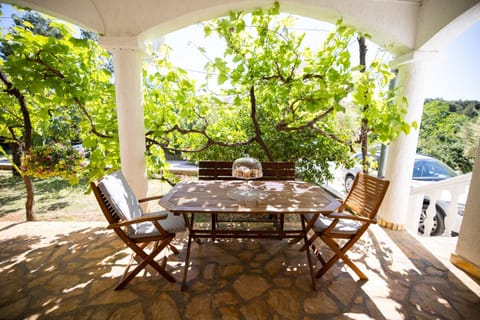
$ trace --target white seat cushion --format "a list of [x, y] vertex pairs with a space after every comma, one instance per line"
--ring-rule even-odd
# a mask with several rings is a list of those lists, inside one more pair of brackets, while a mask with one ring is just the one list
[[[353, 234], [357, 232], [362, 225], [362, 223], [358, 221], [346, 219], [340, 219], [336, 225], [333, 232], [337, 233], [346, 234]], [[330, 226], [334, 219], [333, 218], [329, 218], [321, 214], [320, 214], [314, 225], [312, 229], [316, 232], [320, 233]], [[333, 200], [323, 209], [326, 211], [335, 211], [342, 204], [337, 200]], [[306, 214], [305, 216], [309, 222], [312, 218], [314, 214]]]
[[[363, 224], [360, 222], [355, 220], [345, 219], [339, 219], [338, 223], [335, 226], [333, 232], [343, 234], [353, 234], [357, 232]], [[330, 218], [320, 215], [313, 226], [313, 230], [318, 233], [322, 232], [331, 225], [330, 224], [335, 220]]]
[[[175, 215], [166, 211], [162, 211], [148, 214], [149, 215], [162, 214], [168, 214], [167, 219], [158, 220], [159, 223], [165, 231], [172, 234], [178, 232], [183, 232], [186, 228], [185, 221], [182, 215]], [[129, 237], [134, 238], [141, 238], [143, 237], [159, 235], [160, 233], [157, 229], [152, 222], [144, 222], [136, 224], [135, 230], [133, 230], [129, 233]]]

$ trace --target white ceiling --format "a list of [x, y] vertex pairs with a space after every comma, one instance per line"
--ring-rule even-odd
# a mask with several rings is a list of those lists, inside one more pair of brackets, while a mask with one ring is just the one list
[[[449, 37], [456, 36], [480, 18], [480, 0], [310, 0], [286, 0], [280, 2], [282, 11], [302, 15], [321, 20], [333, 22], [342, 16], [346, 23], [354, 25], [359, 29], [372, 35], [374, 41], [379, 44], [395, 44], [391, 52], [399, 54], [428, 46], [431, 51], [442, 45], [442, 33]], [[140, 0], [136, 1], [128, 0], [8, 0], [4, 1], [31, 8], [74, 23], [107, 37], [119, 38], [136, 37], [143, 40], [156, 38], [164, 34], [197, 22], [228, 14], [229, 10], [249, 10], [260, 7], [269, 7], [273, 0]], [[445, 27], [449, 25], [456, 25], [453, 30]], [[436, 40], [430, 44], [427, 43], [432, 37]], [[466, 13], [469, 18], [462, 17]]]

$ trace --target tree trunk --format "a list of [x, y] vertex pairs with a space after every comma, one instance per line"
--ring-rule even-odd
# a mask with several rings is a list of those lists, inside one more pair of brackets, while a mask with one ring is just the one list
[[[12, 154], [12, 159], [14, 164], [19, 168], [21, 167], [21, 149], [18, 143], [10, 143], [10, 147]], [[15, 176], [20, 176], [20, 174], [13, 166], [12, 170], [12, 174]]]
[[250, 89], [250, 95], [251, 111], [250, 115], [254, 126], [256, 139], [255, 139], [264, 151], [269, 161], [275, 161], [271, 152], [262, 137], [262, 134], [260, 126], [258, 122], [256, 111], [256, 99], [254, 86], [253, 85]]
[[26, 214], [26, 220], [29, 221], [33, 221], [34, 219], [34, 211], [33, 207], [34, 203], [34, 195], [33, 182], [31, 177], [29, 176], [24, 176], [23, 178], [27, 194], [26, 203], [25, 202]]
[[[368, 173], [369, 164], [368, 153], [368, 120], [364, 118], [361, 123], [360, 141], [361, 145], [362, 159], [362, 166], [363, 172]], [[366, 62], [366, 56], [367, 48], [365, 42], [365, 38], [363, 37], [358, 38], [359, 50], [359, 60], [362, 67], [361, 72], [365, 72]], [[364, 105], [363, 109], [364, 113], [368, 108], [368, 105]]]
[[[6, 86], [6, 90], [3, 90], [10, 95], [16, 98], [19, 104], [21, 112], [23, 116], [23, 150], [19, 150], [22, 152], [28, 152], [32, 147], [32, 125], [29, 112], [25, 98], [18, 88], [14, 87], [12, 83], [9, 81], [4, 73], [0, 72], [0, 79]], [[27, 193], [26, 208], [26, 220], [30, 221], [34, 220], [34, 212], [33, 208], [34, 200], [34, 192], [32, 178], [29, 176], [25, 176], [23, 177]], [[17, 151], [22, 148], [19, 148], [13, 152]]]

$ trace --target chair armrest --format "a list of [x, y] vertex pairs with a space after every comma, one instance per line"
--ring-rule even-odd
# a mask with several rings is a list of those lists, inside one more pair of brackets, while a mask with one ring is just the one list
[[344, 199], [334, 199], [339, 202], [340, 202], [340, 206], [337, 209], [337, 211], [344, 211], [346, 207], [345, 202], [344, 204]]
[[137, 200], [141, 203], [142, 202], [143, 202], [155, 200], [163, 198], [164, 195], [156, 195], [158, 196], [153, 196], [140, 199]]
[[143, 222], [163, 220], [167, 218], [168, 217], [168, 213], [158, 213], [156, 214], [147, 214], [135, 219], [129, 220], [125, 220], [115, 223], [110, 224], [108, 227], [109, 229], [116, 228], [133, 224], [135, 224]]
[[349, 213], [341, 212], [334, 212], [328, 215], [329, 218], [338, 219], [346, 219], [359, 221], [364, 222], [372, 223], [376, 223], [376, 220], [361, 216], [355, 215]]
[[333, 199], [328, 205], [324, 207], [320, 213], [324, 215], [325, 216], [329, 216], [332, 212], [341, 211], [343, 210], [343, 200], [339, 199]]

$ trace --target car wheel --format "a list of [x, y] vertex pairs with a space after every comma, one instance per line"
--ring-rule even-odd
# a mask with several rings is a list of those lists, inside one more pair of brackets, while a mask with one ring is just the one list
[[[435, 236], [443, 234], [445, 227], [444, 222], [444, 218], [441, 212], [437, 206], [436, 211], [436, 215], [434, 216], [432, 229], [430, 233], [431, 236]], [[421, 213], [420, 218], [419, 224], [418, 231], [420, 234], [424, 234], [425, 230], [425, 226], [426, 212], [427, 207], [424, 206]]]
[[353, 184], [354, 180], [354, 176], [350, 175], [347, 175], [345, 178], [345, 183], [344, 181], [345, 187], [345, 191], [348, 193], [350, 190]]

